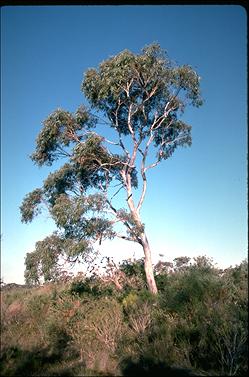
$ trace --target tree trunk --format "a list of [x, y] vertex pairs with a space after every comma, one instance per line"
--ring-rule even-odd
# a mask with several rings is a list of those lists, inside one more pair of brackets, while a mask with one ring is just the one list
[[[146, 279], [149, 291], [153, 294], [157, 294], [158, 292], [155, 280], [154, 275], [151, 257], [151, 252], [149, 243], [146, 235], [144, 231], [139, 235], [139, 243], [142, 245], [145, 257], [144, 264]], [[139, 213], [137, 209], [134, 204], [132, 197], [131, 184], [131, 179], [129, 175], [129, 179], [127, 191], [128, 197], [127, 201], [132, 215], [136, 223], [139, 227], [142, 226], [142, 225]]]
[[151, 257], [151, 252], [149, 243], [145, 233], [144, 232], [141, 238], [142, 244], [142, 245], [145, 257], [144, 264], [146, 279], [149, 291], [153, 294], [157, 294], [159, 292], [158, 291], [155, 280], [154, 275]]

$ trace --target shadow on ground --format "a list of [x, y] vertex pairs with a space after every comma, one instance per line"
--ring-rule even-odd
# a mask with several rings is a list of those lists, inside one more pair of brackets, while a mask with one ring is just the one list
[[142, 357], [137, 361], [135, 361], [129, 358], [123, 360], [120, 367], [122, 372], [122, 376], [155, 376], [180, 377], [195, 376], [195, 374], [190, 370], [182, 368], [172, 367], [169, 366], [164, 363], [160, 362], [155, 362], [153, 359]]
[[[96, 372], [85, 369], [84, 363], [80, 362], [78, 357], [74, 355], [70, 358], [66, 359], [59, 354], [50, 354], [47, 349], [29, 351], [23, 350], [17, 347], [13, 347], [4, 351], [0, 360], [0, 372], [1, 376], [58, 376], [66, 377], [69, 376], [98, 376], [103, 375], [107, 376], [107, 374]], [[121, 376], [146, 376], [183, 377], [194, 376], [198, 375], [189, 370], [176, 367], [171, 367], [161, 362], [156, 362], [152, 359], [141, 356], [139, 360], [135, 361], [130, 358], [127, 358], [122, 361], [120, 368]]]
[[78, 362], [77, 363], [73, 362], [72, 364], [69, 359], [66, 365], [62, 359], [60, 354], [51, 354], [47, 349], [41, 350], [33, 350], [31, 351], [23, 350], [17, 347], [12, 347], [5, 350], [1, 356], [0, 361], [0, 372], [1, 376], [28, 376], [32, 375], [47, 376], [71, 376], [75, 375], [78, 368], [83, 367], [82, 363]]
[[36, 376], [43, 377], [58, 376], [62, 377], [83, 376], [111, 376], [113, 374], [86, 369], [85, 363], [79, 360], [79, 355], [76, 353], [66, 357], [62, 354], [51, 353], [49, 349], [27, 351], [17, 347], [11, 347], [4, 350], [0, 358], [0, 376], [3, 377]]

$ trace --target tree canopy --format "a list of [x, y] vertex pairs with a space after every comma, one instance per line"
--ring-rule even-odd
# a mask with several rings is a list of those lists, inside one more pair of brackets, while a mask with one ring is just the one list
[[[73, 113], [60, 109], [56, 110], [43, 122], [43, 126], [36, 140], [36, 148], [31, 158], [37, 166], [52, 165], [54, 161], [62, 158], [67, 160], [59, 169], [50, 173], [41, 188], [37, 188], [25, 197], [20, 208], [23, 222], [30, 222], [40, 211], [44, 204], [60, 230], [57, 234], [64, 248], [57, 247], [58, 254], [62, 250], [70, 260], [75, 260], [92, 251], [94, 243], [117, 237], [138, 243], [143, 247], [145, 258], [144, 265], [148, 287], [151, 292], [156, 293], [157, 289], [153, 273], [150, 247], [140, 214], [147, 188], [147, 171], [157, 166], [161, 161], [169, 158], [178, 146], [191, 146], [191, 126], [181, 120], [186, 106], [200, 107], [202, 103], [200, 92], [200, 78], [190, 65], [175, 65], [157, 43], [144, 48], [139, 55], [126, 50], [102, 62], [97, 69], [91, 68], [86, 71], [81, 87], [82, 91], [89, 103], [89, 108], [81, 106]], [[110, 128], [116, 133], [116, 140], [107, 139], [105, 133], [101, 135], [96, 132], [96, 126], [99, 122]], [[126, 199], [122, 208], [117, 208], [114, 199], [122, 190], [126, 191]], [[134, 189], [140, 189], [139, 201], [135, 202], [133, 194]], [[30, 264], [26, 259], [26, 269], [30, 270]], [[123, 225], [123, 232], [118, 227], [119, 223]], [[38, 253], [39, 247], [33, 252]]]

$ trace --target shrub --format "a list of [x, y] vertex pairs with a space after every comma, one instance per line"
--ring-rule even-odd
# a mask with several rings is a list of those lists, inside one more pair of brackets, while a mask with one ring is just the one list
[[[171, 375], [182, 373], [179, 368], [189, 368], [198, 375], [247, 375], [247, 363], [248, 313], [247, 309], [248, 297], [247, 265], [244, 261], [238, 266], [224, 270], [217, 270], [206, 257], [197, 259], [195, 264], [189, 265], [187, 258], [178, 260], [178, 267], [175, 271], [158, 273], [156, 277], [161, 283], [159, 296], [152, 295], [144, 288], [135, 289], [128, 285], [121, 293], [108, 283], [104, 283], [95, 276], [90, 279], [81, 276], [70, 281], [30, 288], [14, 287], [1, 291], [2, 297], [1, 375], [101, 375], [128, 375], [134, 373], [150, 374], [155, 373]], [[128, 262], [124, 267], [131, 268]]]

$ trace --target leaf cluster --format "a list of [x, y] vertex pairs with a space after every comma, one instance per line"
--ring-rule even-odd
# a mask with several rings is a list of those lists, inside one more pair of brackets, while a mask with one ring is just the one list
[[48, 282], [51, 281], [57, 281], [61, 275], [61, 269], [63, 265], [63, 262], [71, 262], [81, 258], [82, 260], [87, 259], [88, 255], [93, 251], [86, 239], [77, 240], [73, 238], [64, 238], [55, 233], [36, 243], [34, 252], [27, 253], [25, 260], [25, 281], [29, 284], [38, 284], [42, 281]]
[[73, 142], [76, 142], [81, 139], [82, 135], [79, 135], [79, 131], [86, 130], [94, 127], [96, 120], [92, 117], [89, 114], [85, 107], [81, 106], [76, 111], [74, 114], [64, 110], [60, 109], [55, 110], [43, 123], [43, 127], [36, 140], [36, 151], [31, 155], [31, 159], [40, 166], [45, 164], [50, 165], [60, 156], [60, 152], [63, 152], [62, 146], [67, 147]]
[[20, 207], [20, 211], [22, 216], [22, 222], [28, 222], [32, 221], [32, 219], [40, 213], [40, 210], [39, 205], [41, 204], [43, 191], [42, 189], [36, 189], [26, 195]]
[[36, 284], [40, 282], [40, 278], [43, 277], [45, 281], [51, 281], [55, 280], [58, 276], [58, 272], [57, 265], [59, 257], [61, 253], [62, 246], [60, 238], [54, 234], [49, 237], [47, 237], [42, 241], [38, 241], [35, 246], [36, 252], [27, 253], [25, 261], [26, 270], [25, 271], [25, 279], [28, 284]]
[[[199, 86], [200, 78], [190, 66], [174, 66], [164, 51], [156, 44], [144, 48], [141, 54], [135, 54], [126, 49], [115, 56], [108, 59], [101, 63], [98, 69], [89, 69], [85, 74], [82, 84], [82, 90], [93, 107], [105, 112], [111, 121], [111, 126], [117, 129], [120, 134], [127, 135], [131, 132], [128, 125], [130, 115], [132, 114], [131, 124], [134, 131], [138, 131], [141, 138], [144, 139], [148, 134], [156, 114], [160, 117], [164, 112], [166, 103], [170, 103], [172, 111], [165, 122], [165, 126], [171, 124], [171, 118], [176, 117], [178, 109], [182, 111], [188, 102], [194, 106], [200, 106], [202, 103]], [[184, 123], [176, 120], [173, 128], [180, 130], [183, 127], [185, 132], [190, 131], [187, 126], [184, 127]], [[186, 94], [178, 95], [180, 91]]]

